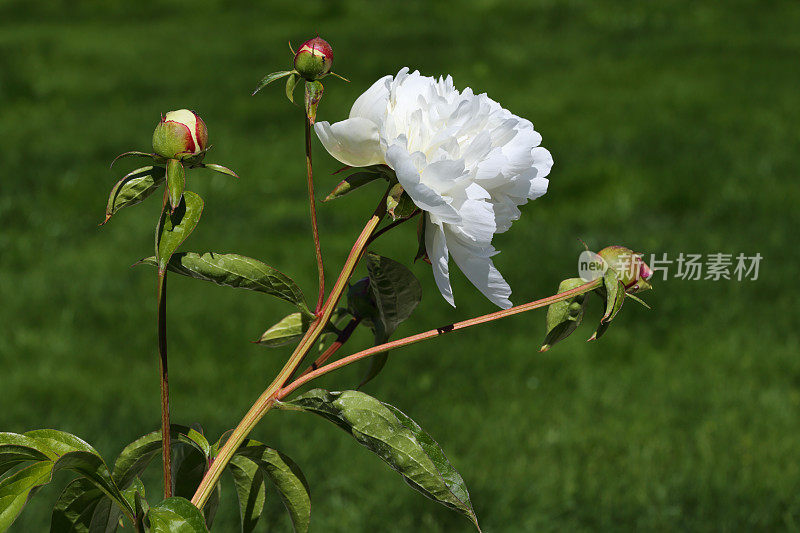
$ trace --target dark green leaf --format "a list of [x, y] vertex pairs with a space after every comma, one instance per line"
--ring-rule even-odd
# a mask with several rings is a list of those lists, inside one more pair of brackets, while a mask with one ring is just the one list
[[165, 180], [165, 167], [147, 166], [135, 170], [125, 176], [116, 183], [110, 192], [106, 210], [104, 224], [120, 209], [138, 204], [151, 195]]
[[[224, 286], [253, 290], [271, 295], [293, 304], [310, 316], [302, 291], [293, 280], [281, 272], [258, 260], [236, 254], [204, 253], [186, 252], [174, 254], [167, 265], [168, 270], [182, 275]], [[139, 263], [157, 265], [154, 257], [142, 259]]]
[[264, 332], [256, 343], [270, 347], [279, 347], [291, 344], [299, 341], [308, 329], [310, 322], [309, 317], [299, 312], [295, 312], [287, 316]]
[[307, 116], [312, 124], [316, 121], [315, 120], [317, 109], [322, 97], [324, 88], [321, 82], [314, 80], [314, 81], [305, 81], [305, 108]]
[[[552, 304], [548, 307], [546, 321], [547, 331], [545, 339], [540, 351], [547, 351], [555, 344], [567, 338], [581, 324], [589, 295], [584, 293], [563, 301]], [[558, 293], [569, 291], [585, 283], [581, 278], [570, 278], [561, 282], [558, 288]]]
[[399, 416], [396, 409], [387, 406], [371, 396], [355, 391], [333, 392], [316, 389], [288, 402], [279, 403], [278, 408], [301, 410], [317, 414], [334, 423], [352, 435], [358, 442], [377, 455], [404, 478], [410, 486], [428, 497], [462, 513], [477, 525], [477, 521], [463, 482], [449, 464], [437, 444], [404, 415]]
[[52, 477], [53, 465], [52, 461], [40, 461], [32, 464], [5, 478], [0, 481], [0, 531], [6, 531], [18, 516], [31, 496], [43, 485], [49, 483]]
[[208, 532], [203, 513], [188, 500], [178, 497], [171, 497], [150, 508], [147, 516], [149, 520], [151, 533], [201, 533]]
[[422, 295], [422, 288], [420, 283], [409, 269], [396, 261], [373, 253], [368, 253], [365, 258], [370, 281], [369, 286], [378, 309], [380, 318], [384, 325], [387, 339], [403, 321], [409, 317], [420, 302]]
[[190, 191], [186, 191], [178, 207], [170, 213], [165, 210], [162, 214], [156, 233], [156, 255], [159, 270], [163, 272], [172, 255], [180, 245], [191, 233], [199, 221], [203, 208], [203, 202], [199, 195]]
[[[199, 439], [202, 434], [197, 426], [192, 433], [194, 438], [192, 446], [178, 445], [172, 447], [173, 495], [188, 499], [192, 497], [209, 467], [210, 451], [205, 438]], [[205, 517], [207, 527], [211, 528], [220, 500], [220, 484], [217, 483], [213, 492], [203, 508], [203, 513]]]
[[169, 193], [169, 199], [172, 209], [175, 210], [179, 204], [185, 188], [185, 170], [181, 161], [174, 159], [170, 159], [167, 163], [166, 171], [167, 179], [167, 186]]
[[40, 445], [36, 440], [21, 434], [11, 433], [0, 433], [0, 475], [22, 462], [29, 461], [38, 461], [49, 460], [50, 456], [43, 452]]
[[308, 485], [299, 467], [287, 456], [254, 440], [246, 440], [236, 452], [236, 456], [249, 459], [259, 466], [265, 476], [277, 489], [293, 523], [294, 528], [297, 533], [304, 533], [308, 531], [310, 521], [311, 505]]
[[217, 164], [210, 163], [206, 163], [201, 165], [203, 168], [207, 168], [217, 172], [231, 176], [238, 179], [239, 177], [234, 171], [224, 166]]
[[340, 182], [328, 196], [323, 200], [326, 202], [343, 196], [373, 181], [380, 179], [385, 179], [384, 175], [378, 172], [366, 171], [361, 171], [350, 175]]
[[78, 478], [69, 483], [65, 488], [57, 500], [52, 513], [50, 531], [52, 533], [89, 533], [94, 514], [101, 500], [106, 499], [105, 494], [85, 478]]
[[228, 466], [233, 476], [239, 504], [241, 522], [241, 532], [249, 533], [254, 530], [262, 514], [266, 496], [264, 478], [262, 469], [254, 462], [244, 457], [234, 456]]
[[251, 95], [254, 95], [269, 84], [275, 81], [284, 77], [288, 76], [295, 71], [279, 71], [268, 74], [263, 78], [261, 79], [256, 88]]

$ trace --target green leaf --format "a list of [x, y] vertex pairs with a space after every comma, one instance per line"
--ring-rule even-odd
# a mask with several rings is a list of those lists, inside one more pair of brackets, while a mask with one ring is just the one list
[[169, 198], [172, 209], [174, 211], [180, 203], [185, 187], [185, 170], [181, 161], [174, 159], [170, 159], [167, 163], [166, 171], [167, 181], [167, 187], [169, 191]]
[[301, 410], [317, 414], [334, 423], [349, 433], [362, 445], [377, 455], [393, 469], [402, 475], [409, 485], [426, 496], [465, 515], [477, 525], [477, 521], [464, 483], [446, 459], [438, 445], [414, 423], [395, 409], [366, 394], [356, 391], [332, 392], [316, 389], [289, 401], [276, 404], [279, 408]]
[[157, 505], [150, 508], [147, 516], [149, 520], [151, 533], [201, 533], [208, 532], [203, 514], [188, 499], [177, 497], [172, 497], [164, 500]]
[[405, 192], [403, 187], [398, 183], [391, 188], [386, 200], [387, 211], [394, 221], [396, 220], [410, 216], [417, 208], [410, 196]]
[[257, 343], [271, 348], [285, 346], [299, 341], [308, 329], [310, 322], [310, 317], [299, 312], [295, 312], [285, 317], [262, 334]]
[[264, 478], [262, 470], [256, 463], [244, 457], [233, 456], [227, 467], [233, 475], [239, 505], [242, 533], [249, 533], [254, 530], [262, 514], [266, 496]]
[[287, 79], [286, 83], [285, 90], [286, 95], [290, 102], [294, 104], [294, 93], [296, 86], [297, 82], [301, 79], [299, 75], [295, 74], [291, 74]]
[[206, 168], [215, 171], [219, 173], [225, 174], [233, 177], [239, 179], [239, 176], [232, 170], [224, 166], [217, 164], [210, 163], [207, 163], [200, 165], [202, 168]]
[[410, 270], [400, 263], [391, 259], [369, 252], [365, 259], [370, 281], [369, 286], [378, 309], [380, 319], [384, 325], [387, 339], [403, 321], [409, 317], [420, 302], [422, 295], [422, 288], [420, 283]]
[[[580, 324], [583, 318], [589, 294], [583, 293], [569, 299], [551, 304], [548, 308], [546, 320], [547, 331], [544, 342], [539, 351], [543, 352], [549, 350], [552, 346], [568, 337]], [[569, 291], [585, 283], [581, 278], [570, 278], [561, 282], [558, 288], [558, 293]]]
[[317, 80], [305, 82], [305, 106], [306, 114], [311, 124], [314, 124], [318, 106], [321, 100], [323, 94], [324, 88], [321, 82]]
[[165, 180], [165, 168], [157, 166], [146, 166], [135, 170], [125, 176], [116, 183], [110, 192], [105, 214], [106, 218], [100, 225], [104, 224], [120, 209], [138, 204], [151, 195]]
[[[162, 441], [160, 430], [142, 436], [125, 447], [116, 459], [113, 472], [113, 478], [119, 487], [126, 489], [142, 474], [152, 459], [161, 451]], [[196, 429], [174, 424], [171, 427], [171, 440], [174, 444], [191, 446], [204, 456], [210, 456], [210, 447], [206, 439]]]
[[323, 200], [326, 202], [346, 195], [354, 190], [374, 181], [380, 179], [385, 179], [384, 175], [378, 172], [370, 171], [361, 171], [350, 175], [340, 182], [328, 196]]
[[54, 464], [50, 461], [40, 461], [32, 464], [5, 478], [0, 481], [0, 531], [6, 531], [13, 523], [28, 501], [42, 485], [50, 482]]
[[[192, 497], [209, 467], [210, 447], [202, 434], [202, 430], [198, 425], [189, 432], [193, 436], [191, 445], [178, 445], [172, 447], [173, 495], [188, 499]], [[218, 482], [203, 509], [207, 527], [211, 528], [221, 498], [221, 487]]]
[[69, 483], [62, 492], [55, 504], [51, 518], [50, 533], [89, 533], [95, 511], [101, 501], [105, 497], [104, 493], [97, 488], [85, 478], [78, 478]]
[[291, 518], [296, 533], [304, 533], [308, 531], [310, 522], [311, 504], [308, 485], [299, 467], [290, 458], [278, 451], [268, 447], [257, 441], [247, 439], [236, 451], [236, 457], [246, 458], [259, 466], [265, 476], [276, 488]]
[[203, 202], [199, 195], [190, 191], [186, 191], [178, 207], [169, 213], [165, 210], [162, 214], [156, 233], [156, 255], [159, 270], [163, 272], [171, 257], [180, 245], [192, 232], [199, 221], [203, 208]]
[[277, 80], [290, 75], [295, 71], [279, 71], [268, 74], [263, 78], [261, 79], [256, 88], [253, 92], [252, 95], [256, 94], [262, 89], [271, 83]]
[[[272, 295], [296, 306], [310, 316], [302, 291], [292, 279], [276, 269], [258, 260], [236, 254], [204, 253], [187, 252], [174, 254], [166, 266], [169, 271], [222, 286], [247, 289]], [[157, 265], [154, 257], [142, 259], [139, 263]]]
[[41, 450], [41, 445], [35, 440], [24, 435], [13, 433], [0, 433], [0, 475], [20, 463], [28, 461], [41, 461], [51, 459], [48, 455]]

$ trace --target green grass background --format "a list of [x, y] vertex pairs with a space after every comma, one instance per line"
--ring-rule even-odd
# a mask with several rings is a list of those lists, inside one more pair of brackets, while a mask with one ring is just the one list
[[[191, 107], [206, 119], [214, 149], [208, 159], [238, 170], [241, 181], [197, 169], [188, 184], [207, 201], [203, 219], [184, 249], [250, 254], [286, 271], [313, 296], [315, 273], [306, 213], [301, 111], [287, 103], [279, 86], [248, 96], [263, 73], [289, 67], [288, 39], [296, 44], [318, 32], [334, 45], [335, 69], [353, 82], [328, 80], [319, 118], [344, 119], [353, 100], [377, 78], [407, 65], [429, 75], [452, 74], [458, 87], [471, 86], [533, 122], [556, 159], [548, 195], [528, 205], [511, 231], [497, 238], [497, 264], [513, 287], [515, 304], [551, 294], [563, 277], [574, 276], [581, 238], [596, 249], [612, 242], [674, 258], [680, 253], [761, 253], [764, 258], [757, 282], [661, 280], [647, 297], [653, 311], [629, 304], [602, 341], [586, 345], [598, 308], [574, 336], [546, 354], [536, 353], [544, 333], [544, 312], [531, 313], [397, 351], [367, 391], [409, 413], [438, 440], [466, 481], [485, 531], [616, 530], [796, 530], [800, 525], [800, 354], [797, 320], [798, 147], [800, 143], [800, 3], [787, 1], [655, 2], [474, 0], [453, 2], [367, 0], [87, 2], [5, 0], [0, 6], [0, 430], [20, 432], [47, 426], [72, 432], [91, 442], [110, 460], [126, 443], [158, 425], [158, 386], [154, 323], [154, 272], [128, 266], [151, 251], [158, 200], [119, 213], [110, 224], [98, 230], [109, 188], [133, 161], [108, 169], [112, 157], [128, 149], [149, 150], [151, 131], [162, 111]], [[234, 425], [288, 356], [249, 343], [290, 309], [269, 297], [172, 277], [168, 301], [173, 421], [201, 423], [211, 439]], [[301, 465], [312, 487], [313, 531], [468, 531], [468, 521], [408, 489], [397, 475], [335, 427], [307, 414], [271, 413], [253, 435], [290, 455]], [[494, 310], [459, 273], [454, 275], [455, 311], [438, 295], [428, 266], [412, 266], [425, 287], [422, 305], [397, 334], [408, 334]], [[375, 187], [319, 209], [328, 274], [333, 277], [380, 192]], [[36, 496], [11, 531], [45, 531], [51, 506], [69, 476], [62, 474]], [[409, 264], [417, 245], [411, 225], [376, 244], [375, 250]], [[337, 164], [316, 143], [317, 183], [323, 193], [334, 186]], [[291, 527], [276, 494], [271, 493], [261, 531], [287, 531]], [[238, 530], [232, 486], [227, 484], [216, 530]], [[333, 390], [353, 387], [363, 369], [349, 368], [321, 382]], [[154, 464], [149, 495], [158, 495], [158, 469]], [[352, 341], [354, 349], [369, 342], [363, 333]]]

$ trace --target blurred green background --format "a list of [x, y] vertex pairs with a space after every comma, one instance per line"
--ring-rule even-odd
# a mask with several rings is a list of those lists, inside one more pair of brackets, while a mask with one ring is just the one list
[[[335, 47], [335, 69], [353, 82], [328, 80], [319, 118], [342, 120], [354, 99], [377, 78], [407, 65], [429, 75], [452, 74], [457, 86], [484, 91], [515, 113], [531, 119], [556, 159], [547, 196], [528, 205], [511, 231], [496, 238], [497, 264], [513, 287], [515, 304], [551, 294], [563, 277], [575, 276], [580, 237], [595, 249], [614, 242], [652, 253], [762, 253], [758, 281], [686, 281], [670, 277], [645, 296], [653, 311], [629, 304], [601, 342], [586, 344], [599, 308], [574, 336], [546, 354], [536, 353], [544, 334], [544, 312], [531, 313], [397, 351], [382, 374], [365, 389], [410, 414], [439, 441], [465, 479], [485, 531], [614, 530], [796, 530], [800, 525], [800, 367], [796, 293], [798, 209], [800, 6], [797, 2], [426, 1], [306, 0], [292, 2], [99, 0], [90, 2], [4, 0], [0, 13], [0, 430], [20, 432], [45, 426], [70, 431], [93, 443], [109, 460], [132, 439], [157, 427], [159, 418], [153, 270], [128, 266], [151, 251], [158, 200], [119, 213], [109, 225], [98, 229], [109, 188], [135, 161], [108, 168], [111, 158], [127, 149], [150, 150], [150, 135], [160, 113], [185, 106], [197, 110], [208, 124], [214, 150], [207, 160], [229, 165], [242, 175], [240, 182], [201, 169], [190, 173], [190, 186], [207, 200], [202, 222], [183, 249], [245, 253], [290, 273], [310, 295], [314, 293], [315, 270], [306, 214], [301, 111], [287, 103], [278, 84], [251, 98], [250, 94], [262, 74], [289, 67], [288, 46], [320, 33]], [[173, 276], [169, 291], [173, 421], [201, 423], [212, 440], [234, 425], [281, 365], [289, 350], [268, 350], [249, 342], [290, 310], [285, 304], [256, 293], [229, 290]], [[336, 427], [308, 414], [271, 412], [254, 434], [299, 462], [312, 486], [313, 531], [467, 531], [468, 521], [405, 487], [400, 478]], [[454, 274], [455, 311], [436, 292], [429, 266], [412, 266], [425, 287], [423, 302], [398, 336], [494, 310], [460, 273]], [[376, 186], [319, 209], [329, 276], [334, 275], [380, 192]], [[36, 496], [11, 531], [45, 531], [52, 504], [69, 477], [64, 473]], [[417, 245], [412, 225], [376, 243], [375, 250], [409, 264]], [[261, 531], [287, 531], [291, 526], [276, 494], [271, 494]], [[339, 166], [315, 143], [319, 190], [326, 193], [338, 180], [330, 174]], [[217, 531], [238, 529], [232, 485], [226, 485]], [[321, 382], [330, 389], [353, 388], [364, 368], [349, 368]], [[158, 467], [153, 467], [150, 496], [158, 495]], [[363, 333], [352, 341], [354, 349], [370, 340]]]

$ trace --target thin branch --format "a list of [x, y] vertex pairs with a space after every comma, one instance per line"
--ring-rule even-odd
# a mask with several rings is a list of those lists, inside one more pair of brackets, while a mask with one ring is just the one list
[[301, 374], [301, 377], [321, 367], [343, 344], [347, 342], [361, 320], [360, 318], [354, 318], [349, 321], [346, 327], [342, 330], [335, 341]]
[[382, 235], [387, 232], [405, 222], [412, 219], [421, 213], [421, 210], [417, 209], [411, 214], [407, 216], [394, 221], [378, 231], [374, 234], [370, 238], [367, 244], [369, 245]]
[[313, 178], [311, 131], [311, 120], [306, 114], [305, 119], [305, 142], [307, 173], [307, 181], [309, 197], [311, 223], [314, 242], [318, 273], [319, 289], [317, 303], [315, 310], [315, 315], [319, 314], [323, 306], [325, 290], [324, 267], [318, 228], [315, 201]]

